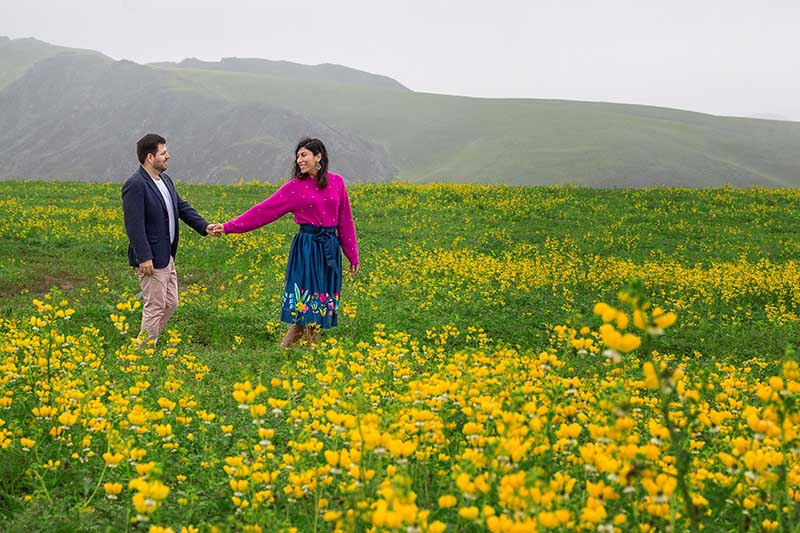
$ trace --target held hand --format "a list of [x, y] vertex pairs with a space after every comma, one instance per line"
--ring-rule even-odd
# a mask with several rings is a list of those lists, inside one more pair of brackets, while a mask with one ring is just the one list
[[223, 224], [216, 223], [214, 224], [209, 224], [206, 230], [207, 234], [214, 237], [218, 237], [224, 235], [224, 228]]
[[153, 274], [153, 260], [148, 260], [139, 264], [139, 270], [142, 275], [149, 276]]
[[360, 264], [351, 264], [349, 268], [350, 273], [354, 274], [354, 275], [358, 273]]

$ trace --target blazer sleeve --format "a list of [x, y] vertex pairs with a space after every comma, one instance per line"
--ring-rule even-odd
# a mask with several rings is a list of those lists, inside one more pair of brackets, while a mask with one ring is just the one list
[[123, 185], [122, 192], [122, 204], [125, 229], [135, 257], [136, 261], [140, 264], [154, 257], [146, 235], [145, 218], [145, 211], [144, 207], [145, 201], [145, 186], [140, 180], [130, 179]]

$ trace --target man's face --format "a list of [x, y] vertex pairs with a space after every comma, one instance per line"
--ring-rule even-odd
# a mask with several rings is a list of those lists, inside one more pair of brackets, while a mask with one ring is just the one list
[[156, 153], [148, 155], [148, 157], [152, 157], [152, 165], [154, 169], [160, 173], [167, 169], [167, 163], [170, 157], [165, 144], [159, 144]]

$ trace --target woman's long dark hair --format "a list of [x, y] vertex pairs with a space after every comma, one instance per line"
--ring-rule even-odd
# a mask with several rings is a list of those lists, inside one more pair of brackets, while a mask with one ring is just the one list
[[319, 162], [320, 167], [317, 171], [316, 178], [317, 188], [322, 189], [326, 188], [328, 181], [328, 156], [327, 151], [323, 143], [319, 139], [306, 137], [300, 140], [294, 152], [295, 157], [293, 165], [292, 176], [301, 179], [309, 178], [309, 174], [302, 173], [297, 163], [297, 153], [302, 148], [306, 148], [315, 155], [321, 154], [321, 158]]

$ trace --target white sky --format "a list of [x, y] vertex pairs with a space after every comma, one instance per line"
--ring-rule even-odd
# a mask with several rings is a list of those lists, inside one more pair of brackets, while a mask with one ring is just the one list
[[647, 104], [726, 115], [800, 119], [800, 2], [792, 0], [637, 0], [496, 0], [322, 1], [222, 0], [210, 2], [202, 0], [83, 0], [0, 0], [0, 34], [13, 38], [34, 37], [54, 44], [97, 50], [113, 58], [139, 62], [178, 61], [188, 56], [212, 61], [231, 56], [293, 61], [306, 64], [335, 63], [392, 77], [415, 91], [485, 97], [550, 98]]

